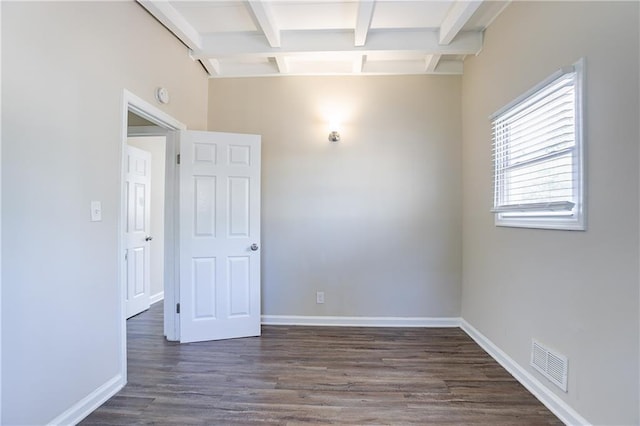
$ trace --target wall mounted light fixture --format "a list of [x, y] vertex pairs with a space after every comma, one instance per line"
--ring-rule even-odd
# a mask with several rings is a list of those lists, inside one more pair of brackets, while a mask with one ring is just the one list
[[337, 130], [336, 132], [335, 130], [329, 133], [328, 140], [331, 142], [339, 142], [340, 140], [340, 135]]

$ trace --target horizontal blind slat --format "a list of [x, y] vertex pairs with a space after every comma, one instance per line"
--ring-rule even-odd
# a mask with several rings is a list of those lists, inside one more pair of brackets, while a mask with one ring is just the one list
[[508, 146], [498, 145], [497, 149], [513, 149], [538, 137], [540, 137], [553, 129], [563, 128], [574, 129], [575, 118], [572, 110], [566, 110], [559, 114], [550, 115], [543, 120], [530, 123], [529, 127], [523, 127], [507, 126], [499, 130], [494, 131], [493, 138], [497, 141], [507, 138], [510, 142]]
[[531, 106], [521, 112], [521, 118], [515, 117], [497, 122], [498, 125], [502, 124], [511, 125], [515, 123], [519, 123], [523, 126], [532, 121], [537, 121], [541, 118], [565, 109], [571, 109], [574, 107], [573, 100], [573, 92], [568, 92], [559, 97], [553, 99], [545, 100], [544, 104]]
[[568, 73], [561, 76], [556, 80], [550, 83], [542, 89], [532, 94], [521, 102], [506, 110], [494, 118], [494, 120], [503, 120], [508, 119], [518, 113], [529, 105], [536, 102], [540, 99], [545, 97], [557, 90], [568, 85], [574, 85], [575, 81], [575, 73]]
[[533, 158], [526, 161], [522, 161], [518, 163], [512, 164], [507, 164], [507, 162], [500, 167], [500, 170], [505, 171], [511, 170], [516, 168], [520, 168], [528, 166], [532, 164], [540, 163], [551, 159], [563, 156], [573, 151], [574, 147], [568, 147]]
[[498, 137], [505, 137], [509, 139], [510, 143], [509, 147], [513, 149], [528, 142], [542, 137], [546, 134], [551, 133], [555, 130], [564, 128], [569, 129], [573, 129], [574, 125], [574, 119], [572, 115], [555, 115], [546, 119], [546, 120], [537, 122], [526, 128], [513, 128], [511, 129], [503, 135], [495, 135]]
[[570, 211], [575, 205], [575, 203], [568, 201], [561, 201], [559, 202], [555, 202], [522, 204], [518, 204], [499, 206], [493, 208], [491, 212], [525, 211], [539, 211], [543, 210], [554, 211]]

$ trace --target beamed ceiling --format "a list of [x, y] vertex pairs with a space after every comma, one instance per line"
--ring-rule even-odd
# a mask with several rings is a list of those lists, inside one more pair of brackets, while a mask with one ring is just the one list
[[138, 0], [138, 2], [181, 40], [190, 49], [192, 58], [201, 62], [211, 77], [237, 77], [291, 75], [337, 75], [462, 74], [464, 56], [478, 54], [482, 48], [484, 31], [506, 6], [509, 1], [413, 0], [348, 0], [342, 1], [320, 0], [208, 0], [196, 1]]

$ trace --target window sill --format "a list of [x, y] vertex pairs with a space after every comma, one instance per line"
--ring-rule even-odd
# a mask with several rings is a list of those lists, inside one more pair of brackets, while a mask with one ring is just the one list
[[586, 226], [582, 218], [576, 219], [547, 219], [507, 218], [502, 218], [496, 215], [495, 222], [495, 227], [510, 227], [536, 229], [558, 230], [579, 231], [586, 231]]

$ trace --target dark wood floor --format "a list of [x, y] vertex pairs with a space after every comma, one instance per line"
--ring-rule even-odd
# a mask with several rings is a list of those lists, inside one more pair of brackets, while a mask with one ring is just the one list
[[516, 381], [460, 329], [363, 328], [263, 326], [263, 337], [179, 345], [166, 341], [162, 335], [162, 303], [157, 303], [148, 311], [128, 321], [128, 385], [80, 424], [87, 425], [123, 425], [146, 424], [173, 425], [283, 425], [306, 424], [377, 425], [433, 425], [446, 424], [475, 425], [541, 425], [562, 423]]

